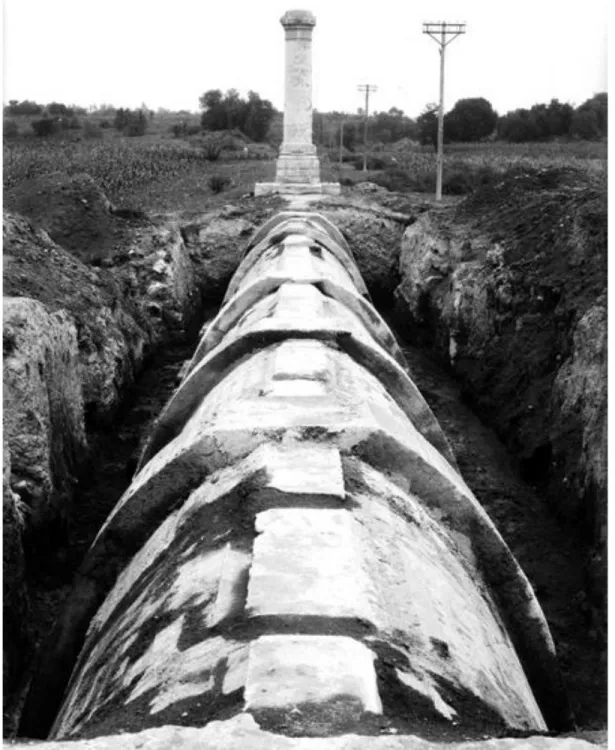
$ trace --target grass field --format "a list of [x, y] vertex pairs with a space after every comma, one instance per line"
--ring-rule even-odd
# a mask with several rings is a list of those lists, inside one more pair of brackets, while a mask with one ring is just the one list
[[[260, 144], [250, 145], [250, 155], [244, 159], [243, 143], [222, 151], [219, 160], [208, 161], [203, 137], [173, 138], [169, 131], [169, 123], [159, 123], [143, 137], [125, 138], [112, 129], [105, 130], [96, 138], [86, 138], [81, 131], [72, 131], [63, 137], [39, 138], [32, 136], [3, 140], [4, 167], [3, 178], [5, 192], [28, 179], [59, 171], [68, 175], [86, 171], [98, 183], [115, 205], [151, 211], [199, 210], [208, 202], [227, 202], [252, 190], [256, 181], [272, 181], [275, 175], [275, 150]], [[475, 187], [512, 168], [575, 167], [606, 186], [607, 160], [607, 143], [580, 142], [531, 144], [494, 143], [454, 144], [445, 147], [444, 192], [453, 195], [465, 194]], [[404, 141], [385, 148], [375, 146], [371, 156], [376, 167], [365, 173], [346, 163], [340, 169], [333, 152], [321, 154], [322, 180], [340, 180], [347, 185], [366, 180], [374, 181], [390, 189], [428, 193], [434, 191], [436, 161], [433, 149]], [[212, 175], [221, 175], [227, 182], [226, 190], [215, 196], [208, 183]]]

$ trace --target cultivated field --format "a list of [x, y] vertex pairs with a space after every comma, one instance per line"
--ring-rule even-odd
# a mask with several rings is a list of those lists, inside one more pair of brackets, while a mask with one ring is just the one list
[[[255, 182], [273, 180], [275, 173], [275, 149], [261, 144], [252, 144], [231, 135], [173, 138], [166, 123], [164, 128], [159, 125], [142, 137], [123, 137], [111, 129], [96, 132], [97, 137], [87, 137], [87, 130], [70, 132], [65, 137], [39, 138], [32, 136], [3, 140], [4, 188], [10, 196], [11, 188], [27, 180], [58, 171], [68, 174], [87, 172], [99, 183], [112, 202], [119, 206], [152, 211], [200, 210], [206, 202], [228, 202], [252, 190]], [[512, 144], [494, 142], [477, 144], [456, 144], [445, 147], [444, 194], [463, 195], [512, 168], [574, 167], [581, 170], [606, 186], [607, 146], [602, 142], [588, 142]], [[431, 193], [435, 186], [435, 155], [432, 148], [420, 146], [410, 141], [402, 141], [385, 148], [375, 143], [370, 154], [367, 173], [360, 171], [361, 152], [346, 155], [345, 163], [340, 167], [335, 151], [321, 152], [322, 180], [341, 180], [345, 186], [368, 179], [394, 190]], [[216, 196], [211, 186], [212, 175], [220, 175], [225, 184], [223, 191]], [[212, 137], [222, 147], [218, 158], [211, 160]]]

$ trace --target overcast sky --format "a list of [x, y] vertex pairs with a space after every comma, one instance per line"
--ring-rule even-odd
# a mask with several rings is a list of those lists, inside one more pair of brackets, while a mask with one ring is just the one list
[[301, 7], [312, 10], [318, 19], [313, 38], [314, 81], [313, 104], [316, 109], [354, 112], [364, 101], [356, 86], [367, 83], [379, 86], [370, 101], [370, 110], [384, 111], [395, 105], [413, 117], [438, 97], [439, 57], [437, 43], [422, 33], [422, 21], [466, 21], [468, 32], [447, 46], [445, 108], [450, 109], [458, 98], [485, 96], [500, 113], [556, 98], [577, 105], [606, 88], [607, 0], [517, 0], [505, 3], [494, 0], [300, 0], [71, 0], [4, 0], [4, 103], [12, 99], [33, 99], [44, 104], [54, 100], [86, 106], [105, 102], [120, 106], [181, 109], [198, 110], [198, 97], [209, 88], [237, 88], [244, 96], [250, 88], [283, 109], [284, 35], [279, 20], [286, 9]]

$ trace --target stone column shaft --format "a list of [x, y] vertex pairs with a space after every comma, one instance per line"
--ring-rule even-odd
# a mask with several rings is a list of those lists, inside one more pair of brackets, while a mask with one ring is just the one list
[[280, 21], [285, 29], [285, 101], [283, 141], [277, 163], [276, 181], [283, 183], [295, 183], [316, 184], [320, 183], [320, 167], [312, 137], [312, 31], [315, 25], [315, 17], [308, 11], [287, 11]]
[[286, 38], [285, 53], [285, 104], [283, 142], [281, 148], [281, 154], [302, 154], [316, 153], [316, 149], [312, 142], [312, 72], [311, 43], [313, 25], [285, 25]]

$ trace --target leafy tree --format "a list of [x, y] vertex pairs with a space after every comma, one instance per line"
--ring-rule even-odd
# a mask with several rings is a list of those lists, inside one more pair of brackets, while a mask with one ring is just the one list
[[69, 117], [75, 115], [74, 109], [68, 107], [64, 104], [56, 102], [52, 102], [46, 106], [46, 108], [48, 115], [52, 116]]
[[375, 113], [369, 124], [370, 132], [374, 141], [379, 141], [383, 143], [393, 143], [405, 138], [416, 138], [418, 130], [416, 123], [411, 119], [405, 115], [403, 111], [395, 107], [391, 107], [388, 112], [383, 112]]
[[560, 102], [556, 99], [552, 99], [549, 104], [535, 104], [529, 109], [517, 109], [500, 118], [498, 124], [498, 136], [512, 142], [537, 141], [556, 137], [571, 136], [584, 139], [593, 139], [607, 135], [607, 93], [601, 93], [596, 95], [574, 110], [570, 104]]
[[266, 138], [270, 124], [275, 114], [275, 110], [270, 101], [262, 99], [255, 91], [249, 91], [247, 100], [242, 98], [236, 89], [230, 89], [224, 94], [218, 89], [206, 91], [199, 99], [199, 103], [203, 111], [201, 118], [201, 124], [204, 130], [213, 131], [238, 129], [254, 141], [262, 141]]
[[492, 134], [497, 124], [498, 117], [491, 104], [485, 98], [469, 98], [457, 101], [452, 110], [445, 115], [444, 122], [444, 131], [449, 141], [476, 142]]
[[601, 135], [600, 123], [598, 114], [593, 108], [584, 108], [580, 107], [574, 113], [572, 117], [571, 128], [571, 135], [577, 138], [588, 140], [593, 140], [598, 139]]
[[606, 137], [608, 132], [608, 96], [606, 92], [595, 95], [579, 106], [572, 116], [571, 129], [571, 135], [582, 138], [592, 139], [602, 137]]
[[566, 136], [570, 131], [573, 113], [573, 107], [567, 103], [561, 103], [556, 99], [552, 99], [546, 110], [546, 117], [549, 136], [555, 137]]
[[426, 105], [421, 115], [417, 118], [418, 136], [419, 140], [422, 145], [432, 144], [435, 150], [437, 147], [438, 117], [438, 105], [431, 103]]
[[31, 123], [31, 126], [37, 136], [42, 137], [46, 137], [52, 135], [57, 129], [57, 123], [55, 119], [46, 117], [39, 120], [36, 120]]
[[245, 121], [241, 129], [248, 137], [257, 142], [261, 142], [265, 140], [267, 136], [271, 122], [275, 113], [275, 109], [270, 101], [262, 99], [255, 91], [248, 91], [247, 111]]
[[13, 138], [19, 135], [19, 128], [17, 124], [14, 120], [9, 120], [5, 119], [3, 122], [3, 128], [2, 132], [4, 138]]
[[500, 118], [498, 124], [498, 136], [507, 141], [516, 143], [537, 140], [540, 136], [540, 132], [533, 116], [529, 109], [518, 109], [508, 113]]
[[12, 115], [40, 115], [43, 111], [43, 106], [33, 101], [28, 100], [24, 100], [20, 102], [16, 100], [10, 100], [7, 108], [5, 108], [5, 113], [8, 113]]
[[[354, 151], [356, 145], [357, 145], [359, 132], [358, 128], [358, 124], [352, 121], [344, 122], [343, 124], [342, 143], [344, 148], [350, 151]], [[335, 143], [339, 147], [341, 124], [337, 130]]]
[[115, 128], [124, 134], [131, 137], [144, 135], [147, 129], [147, 118], [145, 113], [141, 110], [133, 110], [121, 108], [116, 111], [113, 124]]

